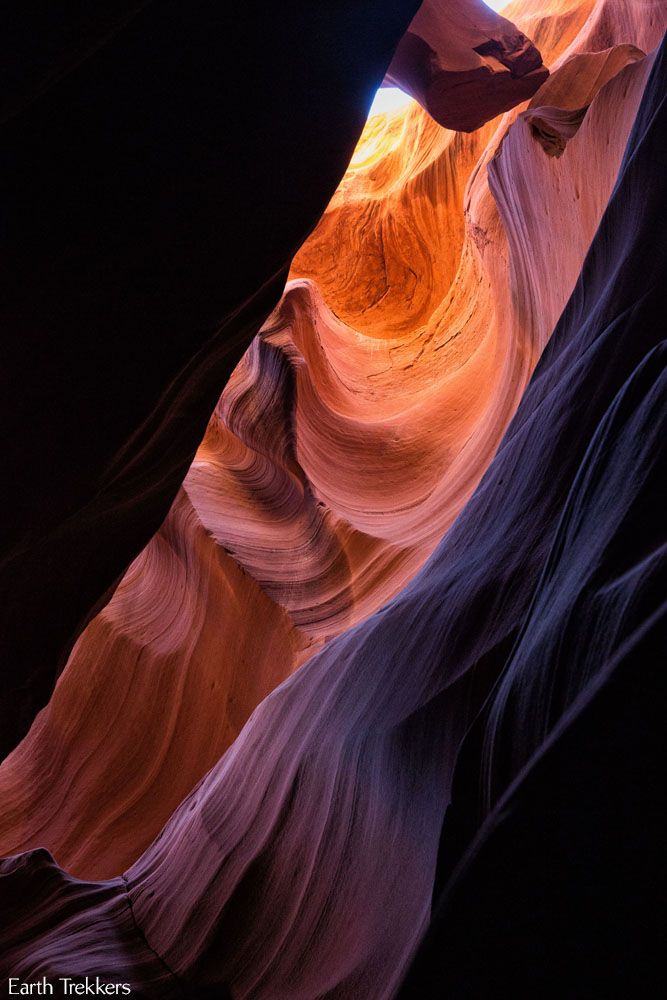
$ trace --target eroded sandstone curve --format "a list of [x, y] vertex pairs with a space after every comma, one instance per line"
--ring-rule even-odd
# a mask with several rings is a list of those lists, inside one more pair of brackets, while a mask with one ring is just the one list
[[[261, 700], [327, 641], [374, 612], [411, 580], [456, 518], [485, 470], [574, 283], [611, 189], [648, 69], [635, 48], [626, 69], [627, 45], [579, 56], [573, 41], [543, 93], [554, 101], [552, 82], [576, 58], [579, 84], [591, 107], [580, 129], [558, 162], [544, 155], [527, 118], [514, 112], [470, 137], [439, 129], [419, 107], [370, 120], [346, 175], [320, 223], [297, 257], [286, 293], [231, 377], [171, 513], [159, 533], [132, 565], [110, 603], [81, 636], [52, 699], [25, 741], [0, 769], [4, 806], [0, 823], [0, 848], [4, 854], [43, 845], [78, 876], [107, 877], [122, 871], [147, 846], [181, 800], [230, 745]], [[563, 18], [558, 10], [539, 32], [563, 40], [551, 22]], [[587, 21], [581, 45], [591, 43]], [[611, 63], [620, 71], [600, 74]]]
[[[191, 994], [229, 987], [236, 997], [389, 997], [397, 992], [428, 922], [439, 836], [461, 740], [482, 700], [503, 673], [482, 721], [482, 756], [491, 769], [464, 783], [464, 822], [488, 811], [493, 827], [462, 873], [471, 872], [460, 925], [453, 892], [443, 922], [453, 935], [433, 938], [440, 965], [420, 966], [427, 979], [462, 996], [471, 975], [483, 991], [500, 982], [514, 989], [561, 983], [563, 928], [539, 968], [511, 931], [521, 927], [531, 945], [541, 943], [532, 894], [508, 910], [508, 933], [497, 909], [523, 881], [513, 845], [534, 834], [529, 875], [556, 872], [546, 903], [576, 883], [585, 891], [611, 881], [621, 906], [635, 899], [615, 877], [607, 817], [620, 810], [607, 760], [589, 741], [560, 742], [590, 705], [602, 711], [583, 733], [606, 737], [622, 767], [623, 741], [613, 740], [614, 727], [632, 713], [633, 751], [646, 730], [650, 701], [663, 692], [646, 657], [640, 685], [632, 675], [643, 640], [664, 622], [664, 517], [654, 488], [664, 474], [664, 330], [654, 321], [663, 297], [667, 257], [662, 219], [665, 207], [664, 137], [667, 47], [627, 68], [610, 85], [623, 86], [631, 135], [613, 190], [571, 295], [503, 440], [473, 496], [415, 579], [380, 610], [330, 642], [261, 703], [228, 751], [180, 806], [152, 845], [122, 877], [105, 883], [75, 881], [39, 852], [4, 861], [0, 872], [18, 904], [32, 891], [4, 959], [18, 973], [55, 975], [65, 968], [132, 977], [150, 998], [165, 978]], [[610, 992], [632, 981], [637, 951], [646, 941], [643, 925], [609, 920], [602, 893], [592, 911], [609, 947], [591, 962], [595, 987]], [[651, 766], [638, 776], [643, 823], [619, 824], [641, 879], [641, 901], [649, 898], [651, 864], [662, 852], [662, 824], [652, 807], [658, 786], [653, 744], [639, 758]], [[509, 131], [495, 162], [508, 165], [526, 136], [550, 170], [563, 170], [572, 152], [613, 108], [618, 125], [618, 95], [604, 87], [560, 159], [548, 158], [520, 118]], [[558, 837], [586, 798], [601, 791], [606, 813], [593, 810], [583, 828], [605, 863], [571, 879], [572, 859]], [[535, 772], [562, 806], [560, 824], [538, 808], [545, 799], [533, 794]], [[428, 996], [423, 982], [407, 979], [403, 996]], [[484, 876], [476, 881], [477, 858], [488, 858], [492, 854]], [[503, 799], [509, 785], [519, 802]], [[548, 851], [554, 835], [561, 854]]]
[[[296, 259], [293, 273], [310, 272], [309, 280], [296, 280], [235, 373], [215, 413], [184, 488], [164, 528], [127, 574], [109, 607], [83, 633], [49, 708], [41, 715], [28, 740], [0, 771], [6, 803], [1, 828], [5, 852], [47, 843], [62, 862], [83, 875], [112, 875], [137, 856], [187, 791], [237, 735], [251, 710], [318, 645], [373, 611], [413, 575], [456, 515], [481, 474], [568, 293], [613, 181], [616, 161], [604, 144], [613, 137], [618, 159], [624, 134], [601, 110], [563, 168], [547, 164], [519, 120], [493, 156], [510, 122], [467, 139], [439, 129], [414, 105], [406, 113], [371, 119], [348, 172], [315, 233]], [[582, 103], [638, 50], [625, 45], [598, 53], [569, 56], [533, 101]], [[482, 165], [467, 188], [465, 212], [459, 211], [466, 179], [485, 141], [493, 201]], [[580, 95], [557, 86], [574, 62]], [[625, 72], [607, 102], [624, 102]], [[369, 291], [378, 284], [375, 260], [386, 278], [376, 303]], [[406, 295], [408, 270], [423, 298]], [[242, 620], [262, 621], [262, 628], [238, 629]], [[340, 313], [346, 303], [348, 323], [339, 322], [327, 303]], [[597, 147], [596, 184], [588, 183]], [[154, 701], [151, 726], [141, 724]], [[571, 254], [555, 252], [565, 238]], [[128, 733], [136, 743], [128, 761]]]

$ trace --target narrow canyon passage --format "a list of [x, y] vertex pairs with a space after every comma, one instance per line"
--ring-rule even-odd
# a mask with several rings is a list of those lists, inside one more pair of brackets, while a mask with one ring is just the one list
[[[222, 284], [229, 289], [228, 337], [186, 366], [131, 443], [115, 453], [124, 470], [78, 514], [40, 524], [49, 543], [44, 581], [73, 539], [99, 527], [107, 546], [122, 528], [124, 551], [62, 564], [89, 622], [67, 626], [76, 639], [49, 700], [0, 769], [1, 974], [103, 976], [132, 983], [139, 996], [204, 995], [263, 998], [468, 996], [567, 995], [626, 974], [614, 927], [606, 929], [606, 950], [561, 985], [556, 976], [565, 931], [552, 904], [544, 969], [533, 968], [529, 951], [543, 940], [525, 915], [538, 905], [517, 873], [535, 843], [533, 884], [548, 853], [566, 871], [568, 835], [584, 861], [601, 830], [591, 818], [559, 841], [558, 803], [568, 798], [557, 767], [577, 769], [587, 735], [630, 701], [630, 662], [643, 678], [660, 625], [658, 580], [664, 569], [658, 484], [664, 455], [661, 332], [654, 320], [664, 279], [664, 109], [666, 4], [601, 0], [518, 0], [503, 11], [513, 25], [473, 1], [427, 2], [410, 22], [410, 4], [393, 4], [381, 38], [372, 4], [330, 14], [334, 39], [362, 31], [349, 62], [367, 60], [331, 113], [330, 170], [301, 202], [294, 193], [323, 156], [323, 131], [311, 132], [312, 156], [284, 189], [267, 191], [263, 225], [274, 199], [294, 225], [265, 249], [277, 272], [257, 291], [243, 252]], [[649, 739], [635, 750], [647, 769], [633, 808], [646, 810], [646, 857], [631, 905], [644, 904], [651, 867], [654, 747]], [[590, 783], [601, 789], [595, 815], [609, 817], [601, 760], [591, 753], [589, 784], [570, 790], [582, 818]], [[518, 894], [504, 937], [490, 938], [503, 921], [494, 892], [512, 894], [486, 857], [494, 858]], [[526, 771], [531, 797], [510, 810], [515, 847], [503, 838], [504, 802]], [[65, 584], [43, 638], [44, 665], [62, 636]], [[572, 882], [568, 906], [581, 907], [580, 934], [609, 900], [595, 895], [583, 905]], [[36, 574], [38, 550], [24, 542], [5, 563]], [[274, 151], [295, 161], [300, 139], [282, 134]], [[362, 123], [384, 72], [401, 94], [379, 95]], [[49, 689], [47, 670], [28, 703], [37, 710]], [[629, 845], [635, 835], [630, 806], [618, 826]], [[513, 933], [524, 941], [517, 963], [504, 958]], [[611, 849], [590, 876], [602, 883], [613, 861]], [[313, 111], [294, 97], [296, 132]], [[323, 42], [322, 89], [332, 65]], [[553, 840], [544, 837], [541, 816], [551, 816]], [[616, 898], [630, 897], [621, 877]]]

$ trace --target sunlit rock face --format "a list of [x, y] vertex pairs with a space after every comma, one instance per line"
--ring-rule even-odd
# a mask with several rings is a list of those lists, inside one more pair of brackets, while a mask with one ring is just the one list
[[[664, 58], [651, 55], [667, 24], [664, 5], [526, 2], [505, 11], [535, 41], [552, 72], [548, 80], [518, 30], [500, 54], [480, 41], [458, 48], [480, 6], [457, 4], [452, 50], [475, 94], [481, 79], [491, 114], [519, 105], [468, 135], [443, 128], [417, 101], [369, 119], [343, 179], [317, 225], [294, 259], [285, 293], [231, 376], [166, 521], [124, 575], [111, 601], [80, 636], [49, 704], [0, 770], [2, 854], [49, 848], [5, 863], [5, 883], [17, 908], [29, 883], [35, 902], [15, 919], [5, 965], [18, 973], [124, 972], [156, 997], [182, 982], [189, 991], [230, 988], [233, 997], [388, 998], [398, 991], [429, 922], [438, 848], [442, 872], [451, 874], [476, 832], [563, 712], [651, 613], [650, 595], [601, 646], [597, 662], [575, 643], [572, 654], [586, 661], [554, 715], [540, 713], [543, 688], [512, 729], [513, 690], [531, 689], [534, 657], [557, 670], [559, 629], [582, 595], [569, 567], [594, 578], [578, 533], [562, 536], [569, 517], [603, 525], [597, 555], [625, 536], [607, 512], [611, 487], [591, 490], [589, 509], [575, 501], [602, 435], [615, 496], [627, 468], [637, 483], [650, 482], [659, 442], [633, 452], [632, 436], [658, 412], [615, 403], [627, 381], [652, 398], [655, 331], [637, 318], [644, 270], [653, 292], [659, 283], [660, 252], [650, 259], [623, 231], [640, 232], [649, 243], [659, 194], [656, 148], [634, 132], [611, 217], [604, 216], [639, 109], [647, 131], [664, 92]], [[468, 746], [463, 818], [449, 841], [440, 835], [461, 741], [513, 649], [512, 666], [487, 722], [492, 739]], [[437, 103], [456, 111], [447, 88], [447, 18], [427, 3], [409, 29], [438, 55], [432, 87], [410, 89], [440, 121]], [[404, 995], [424, 997], [434, 964], [422, 950]], [[612, 605], [594, 604], [579, 631], [598, 636], [625, 593]], [[395, 58], [387, 82], [408, 85], [420, 47], [410, 41], [409, 58]], [[494, 792], [479, 810], [477, 781], [490, 770]], [[623, 556], [600, 583], [601, 592], [624, 574]], [[507, 21], [483, 14], [486, 41]], [[631, 319], [612, 336], [608, 331], [616, 309]], [[556, 326], [557, 334], [528, 390], [526, 385]], [[509, 765], [494, 740], [500, 729], [511, 749]], [[582, 266], [602, 218], [592, 265]], [[454, 958], [445, 973], [458, 983]]]
[[[174, 507], [160, 532], [129, 570], [111, 602], [80, 638], [49, 707], [41, 714], [29, 737], [0, 771], [7, 806], [0, 821], [0, 844], [5, 853], [47, 843], [58, 859], [83, 876], [112, 876], [136, 858], [185, 794], [234, 739], [256, 704], [322, 644], [375, 611], [413, 576], [459, 513], [490, 460], [574, 282], [612, 186], [643, 80], [640, 62], [628, 98], [601, 95], [590, 121], [558, 162], [542, 154], [531, 111], [516, 121], [516, 111], [468, 136], [442, 128], [415, 102], [369, 119], [344, 178], [314, 232], [296, 256], [285, 295], [229, 381]], [[599, 67], [623, 68], [628, 45], [614, 63], [607, 54], [579, 55], [577, 39], [563, 52], [554, 44], [543, 53], [556, 69], [544, 87], [549, 107], [568, 104], [556, 82], [575, 61], [581, 108], [612, 75]], [[562, 43], [559, 10], [531, 26], [535, 33]], [[133, 732], [132, 767], [127, 768], [127, 732]], [[583, 20], [582, 37], [590, 37], [589, 20]], [[98, 808], [101, 795], [115, 807]], [[530, 106], [542, 108], [538, 91]]]
[[418, 0], [344, 0], [331, 6], [298, 1], [244, 4], [234, 11], [234, 43], [221, 58], [221, 39], [229, 38], [229, 21], [219, 3], [201, 0], [195, 14], [188, 0], [71, 5], [36, 16], [29, 4], [9, 0], [2, 95], [3, 156], [0, 171], [8, 196], [3, 224], [3, 281], [0, 316], [5, 344], [0, 420], [3, 431], [3, 506], [0, 524], [0, 650], [5, 698], [0, 704], [0, 756], [14, 749], [50, 696], [56, 679], [86, 623], [106, 603], [124, 572], [165, 520], [227, 379], [282, 293], [291, 258], [321, 215], [343, 174], [397, 43], [418, 7]]

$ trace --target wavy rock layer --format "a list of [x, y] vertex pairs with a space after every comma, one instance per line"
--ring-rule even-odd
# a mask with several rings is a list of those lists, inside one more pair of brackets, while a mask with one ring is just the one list
[[[229, 746], [257, 704], [323, 643], [368, 616], [409, 582], [451, 525], [488, 465], [534, 365], [566, 301], [611, 189], [648, 70], [641, 60], [623, 69], [627, 45], [618, 54], [575, 55], [582, 92], [592, 105], [559, 161], [546, 156], [533, 135], [529, 117], [513, 114], [468, 138], [440, 129], [418, 107], [370, 121], [342, 184], [319, 225], [294, 262], [295, 279], [228, 383], [169, 519], [125, 576], [113, 599], [80, 638], [48, 708], [40, 715], [27, 739], [0, 769], [4, 807], [0, 823], [0, 849], [4, 854], [46, 845], [60, 862], [82, 877], [113, 877], [139, 857], [183, 798]], [[552, 79], [567, 71], [578, 41], [558, 59]], [[563, 41], [548, 17], [541, 34]], [[614, 58], [620, 72], [601, 74]]]
[[80, 633], [165, 518], [190, 464], [226, 380], [282, 292], [290, 259], [321, 214], [345, 170], [375, 92], [418, 0], [344, 0], [334, 6], [289, 0], [276, 6], [252, 0], [235, 10], [232, 46], [228, 16], [214, 0], [128, 0], [98, 5], [72, 4], [54, 14], [9, 0], [3, 67], [3, 188], [8, 194], [3, 230], [4, 270], [0, 319], [5, 343], [1, 413], [4, 494], [0, 535], [0, 652], [4, 673], [0, 749], [3, 756], [18, 743], [52, 692], [54, 681]]
[[[237, 997], [388, 997], [397, 989], [427, 922], [442, 818], [460, 741], [480, 701], [501, 674], [499, 683], [455, 772], [458, 826], [446, 823], [441, 848], [442, 872], [457, 861], [457, 829], [465, 849], [486, 815], [492, 819], [458, 880], [476, 891], [446, 893], [445, 927], [454, 936], [433, 938], [440, 964], [416, 967], [403, 995], [424, 996], [436, 971], [439, 995], [467, 996], [472, 981], [483, 995], [528, 994], [535, 986], [562, 997], [563, 927], [545, 949], [540, 916], [551, 913], [563, 887], [576, 883], [585, 891], [584, 928], [604, 929], [604, 960], [590, 963], [597, 995], [613, 995], [635, 964], [647, 937], [642, 923], [609, 921], [609, 896], [585, 892], [614, 879], [616, 913], [634, 904], [604, 845], [611, 827], [638, 861], [640, 903], [648, 896], [647, 877], [662, 850], [652, 729], [664, 707], [641, 645], [664, 618], [662, 511], [654, 488], [665, 465], [663, 328], [654, 321], [667, 275], [664, 217], [667, 48], [658, 57], [630, 67], [626, 95], [641, 106], [611, 199], [569, 302], [496, 455], [472, 498], [418, 576], [379, 612], [335, 639], [262, 702], [233, 745], [176, 812], [157, 839], [120, 882], [75, 883], [39, 854], [5, 862], [6, 882], [19, 900], [31, 886], [32, 907], [11, 939], [9, 967], [54, 975], [67, 968], [132, 976], [145, 958], [120, 913], [125, 898], [155, 958], [144, 979], [147, 997], [155, 994], [151, 979], [169, 969], [191, 993], [227, 984]], [[617, 821], [616, 773], [593, 741], [602, 733], [620, 765], [626, 745], [614, 728], [622, 716], [634, 762], [647, 765], [622, 816], [641, 806], [641, 822]], [[594, 123], [595, 102], [561, 159], [543, 158], [549, 169], [560, 169]], [[497, 163], [511, 153], [513, 130], [530, 138], [529, 125], [519, 122], [504, 141]], [[573, 880], [568, 834], [580, 830], [573, 859], [582, 876]], [[540, 950], [540, 976], [517, 928]], [[592, 789], [607, 811], [585, 812]], [[80, 949], [83, 918], [94, 955]], [[464, 773], [478, 745], [480, 762]], [[532, 893], [526, 871], [541, 878]], [[583, 828], [569, 819], [588, 815]]]
[[664, 979], [662, 928], [655, 914], [663, 861], [665, 681], [659, 668], [667, 643], [665, 508], [667, 457], [663, 430], [667, 413], [667, 350], [660, 308], [667, 269], [667, 243], [654, 224], [667, 208], [664, 135], [667, 124], [667, 43], [663, 43], [629, 143], [622, 171], [581, 276], [496, 460], [532, 434], [528, 415], [546, 399], [557, 408], [554, 416], [590, 429], [581, 441], [572, 431], [549, 466], [555, 487], [573, 447], [586, 447], [564, 502], [521, 632], [490, 697], [465, 740], [455, 771], [453, 799], [441, 836], [435, 917], [400, 997], [439, 997], [444, 982], [453, 995], [620, 996], [653, 992]]
[[[509, 858], [517, 871], [513, 836], [499, 842], [504, 797], [535, 759], [557, 747], [570, 768], [568, 711], [580, 728], [608, 678], [628, 678], [623, 666], [656, 623], [657, 572], [664, 565], [650, 499], [664, 445], [658, 435], [662, 367], [651, 313], [665, 281], [664, 235], [654, 226], [664, 202], [659, 139], [664, 123], [665, 53], [655, 65], [622, 51], [580, 57], [577, 71], [605, 84], [581, 86], [588, 109], [556, 160], [535, 141], [531, 111], [500, 125], [468, 187], [460, 266], [452, 288], [411, 341], [351, 331], [326, 308], [312, 283], [296, 281], [233, 377], [167, 523], [125, 578], [111, 604], [83, 635], [48, 709], [4, 768], [10, 823], [25, 816], [27, 841], [49, 839], [79, 867], [111, 868], [136, 853], [152, 821], [179, 800], [261, 700], [245, 729], [123, 878], [104, 883], [78, 882], [38, 851], [2, 863], [9, 907], [4, 966], [16, 975], [98, 973], [130, 980], [148, 995], [168, 995], [178, 979], [194, 992], [228, 984], [235, 996], [389, 996], [398, 986], [427, 922], [442, 815], [462, 734], [512, 648], [512, 656], [456, 770], [456, 811], [440, 842], [443, 881], [483, 823], [480, 856]], [[616, 174], [621, 152], [645, 86], [647, 90], [613, 196], [575, 291], [496, 457], [475, 493], [419, 575], [379, 612], [361, 621], [431, 549], [478, 480], [577, 274]], [[457, 927], [476, 927], [463, 952], [439, 948], [443, 981], [460, 990], [471, 968], [507, 979], [501, 933], [493, 938], [493, 962], [476, 908]], [[478, 900], [495, 885], [474, 854], [461, 875], [480, 890], [457, 895], [451, 882], [414, 976], [430, 968], [429, 944], [455, 919], [457, 900]], [[262, 697], [301, 660], [306, 642], [318, 642], [357, 621], [263, 701]], [[573, 47], [562, 56], [542, 99], [555, 100]], [[230, 606], [241, 600], [254, 629], [239, 634]], [[601, 4], [582, 32], [588, 45], [607, 15]], [[38, 822], [28, 812], [40, 783], [49, 790]], [[608, 786], [594, 756], [587, 766], [598, 787]], [[544, 832], [543, 812], [533, 810], [528, 828]], [[651, 824], [643, 825], [642, 848], [654, 847]], [[372, 125], [381, 144], [397, 128]], [[534, 987], [552, 983], [548, 962]], [[609, 955], [623, 954], [612, 934]], [[618, 73], [600, 73], [614, 59]]]

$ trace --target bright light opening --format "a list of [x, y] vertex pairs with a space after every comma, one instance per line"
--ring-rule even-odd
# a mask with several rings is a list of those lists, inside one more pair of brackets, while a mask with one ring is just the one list
[[[369, 116], [380, 114], [394, 113], [402, 110], [408, 106], [413, 99], [399, 88], [390, 86], [378, 88], [369, 111]], [[510, 0], [484, 0], [487, 6], [495, 11], [499, 11], [508, 6]]]
[[412, 100], [410, 96], [399, 89], [395, 87], [384, 87], [377, 90], [368, 115], [392, 113], [401, 110], [409, 105]]

